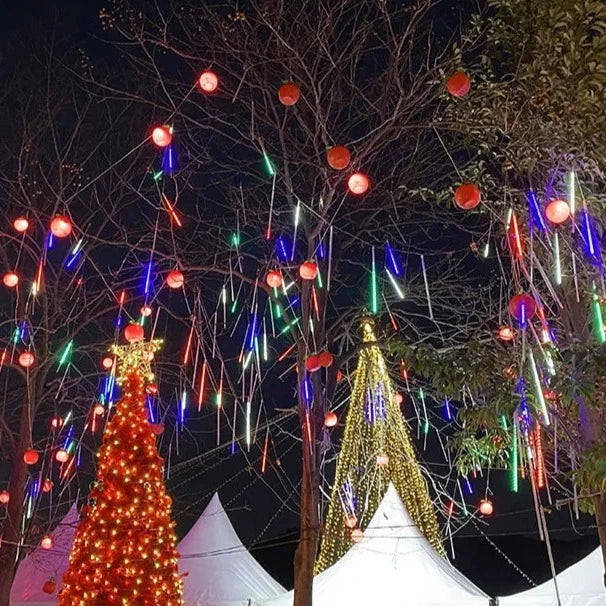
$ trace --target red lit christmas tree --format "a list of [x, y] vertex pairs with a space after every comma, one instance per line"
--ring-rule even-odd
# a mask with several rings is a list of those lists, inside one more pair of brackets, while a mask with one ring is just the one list
[[90, 493], [88, 503], [83, 509], [70, 557], [69, 567], [63, 578], [63, 589], [59, 598], [59, 606], [182, 606], [182, 585], [177, 568], [176, 538], [171, 513], [171, 498], [167, 495], [163, 478], [163, 461], [158, 454], [155, 441], [145, 408], [145, 385], [153, 380], [150, 362], [160, 342], [145, 343], [140, 341], [127, 346], [113, 348], [120, 361], [118, 374], [123, 393], [113, 417], [107, 425], [98, 457], [97, 481]]

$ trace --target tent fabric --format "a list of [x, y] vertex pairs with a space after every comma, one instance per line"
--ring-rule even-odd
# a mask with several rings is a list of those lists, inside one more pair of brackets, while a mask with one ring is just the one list
[[[577, 563], [557, 575], [558, 590], [561, 606], [606, 606], [606, 590], [603, 583], [604, 569], [601, 550], [599, 547]], [[499, 606], [558, 606], [554, 583], [551, 578], [549, 581], [523, 592], [509, 596], [499, 598]]]
[[180, 554], [179, 571], [184, 577], [184, 596], [185, 606], [253, 606], [262, 600], [285, 592], [284, 588], [279, 584], [259, 565], [242, 544], [229, 520], [216, 492], [210, 502], [198, 520], [179, 544], [177, 549]]
[[[317, 576], [314, 581], [313, 596], [314, 606], [367, 606], [371, 605], [404, 606], [489, 606], [490, 598], [437, 553], [415, 525], [396, 491], [391, 484], [364, 534], [362, 541], [352, 547], [340, 560]], [[264, 606], [291, 606], [293, 602], [293, 591], [264, 602]]]
[[18, 566], [10, 596], [10, 606], [47, 606], [57, 604], [57, 594], [50, 595], [43, 592], [42, 587], [49, 577], [55, 577], [59, 591], [61, 587], [61, 579], [68, 566], [70, 553], [79, 520], [78, 511], [74, 503], [63, 519], [51, 533], [54, 545], [51, 549], [47, 550], [40, 548], [34, 549], [22, 560]]

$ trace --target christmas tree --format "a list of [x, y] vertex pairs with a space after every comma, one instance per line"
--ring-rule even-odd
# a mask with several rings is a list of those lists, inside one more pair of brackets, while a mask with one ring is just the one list
[[316, 565], [316, 572], [320, 572], [334, 563], [349, 549], [373, 516], [391, 481], [394, 485], [415, 523], [438, 552], [443, 553], [439, 527], [426, 484], [419, 467], [408, 430], [394, 394], [384, 358], [376, 342], [372, 320], [363, 319], [363, 346], [356, 371], [335, 478], [319, 555]]
[[166, 493], [163, 477], [163, 462], [158, 454], [155, 441], [145, 408], [146, 385], [153, 380], [149, 363], [160, 342], [145, 343], [140, 341], [127, 346], [113, 348], [120, 364], [118, 372], [122, 395], [113, 417], [107, 425], [99, 453], [97, 480], [82, 511], [83, 516], [78, 528], [71, 553], [69, 567], [63, 579], [63, 588], [59, 600], [59, 606], [182, 606], [182, 584], [177, 568], [176, 538], [171, 513], [171, 499]]

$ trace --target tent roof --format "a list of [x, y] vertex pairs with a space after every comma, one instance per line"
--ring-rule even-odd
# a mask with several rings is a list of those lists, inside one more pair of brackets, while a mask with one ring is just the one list
[[[603, 583], [604, 567], [600, 546], [598, 548], [581, 560], [563, 571], [557, 575], [558, 590], [562, 606], [606, 606], [606, 590]], [[510, 596], [499, 598], [499, 604], [503, 606], [558, 606], [554, 583], [551, 579], [542, 584], [523, 592]]]
[[179, 572], [188, 574], [184, 578], [184, 598], [186, 606], [247, 606], [250, 600], [259, 601], [284, 592], [284, 588], [271, 578], [243, 546], [231, 524], [216, 492], [198, 520], [179, 544], [177, 549], [181, 555], [179, 562]]
[[67, 568], [69, 561], [69, 556], [79, 520], [78, 511], [74, 503], [63, 519], [57, 526], [51, 534], [55, 545], [49, 550], [39, 548], [32, 550], [19, 564], [11, 591], [11, 606], [34, 606], [56, 604], [57, 600], [56, 594], [52, 595], [45, 594], [42, 590], [44, 584], [51, 576], [56, 578], [59, 590], [61, 586], [61, 579]]
[[[350, 606], [367, 606], [371, 604], [397, 604], [401, 606], [488, 606], [489, 598], [434, 550], [413, 522], [394, 487], [391, 484], [364, 534], [364, 539], [349, 550], [339, 561], [316, 577], [314, 584], [314, 606], [334, 606], [341, 603]], [[266, 606], [288, 606], [292, 604], [293, 594], [290, 592], [266, 602]]]

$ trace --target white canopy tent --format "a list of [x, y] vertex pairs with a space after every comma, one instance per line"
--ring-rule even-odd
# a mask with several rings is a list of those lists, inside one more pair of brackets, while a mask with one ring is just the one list
[[[18, 566], [10, 596], [10, 606], [48, 606], [57, 604], [57, 593], [61, 588], [61, 579], [68, 566], [70, 553], [79, 520], [78, 511], [74, 503], [66, 515], [51, 534], [53, 541], [53, 547], [48, 550], [40, 548], [34, 549], [22, 560]], [[44, 593], [42, 589], [44, 584], [51, 576], [57, 580], [57, 592], [51, 595]]]
[[[490, 598], [460, 573], [434, 550], [415, 525], [393, 486], [391, 484], [364, 534], [363, 540], [354, 546], [336, 563], [315, 578], [313, 594], [314, 606], [489, 606]], [[264, 606], [291, 606], [293, 602], [293, 591], [264, 602]]]
[[179, 562], [179, 572], [184, 575], [184, 600], [186, 606], [251, 606], [257, 604], [262, 600], [285, 592], [284, 588], [270, 577], [248, 552], [239, 539], [224, 510], [216, 492], [210, 502], [198, 520], [179, 544], [177, 548], [181, 556]]
[[[561, 606], [606, 606], [606, 590], [603, 583], [604, 569], [601, 548], [598, 548], [578, 562], [557, 575], [557, 583]], [[499, 598], [499, 606], [558, 606], [554, 582], [551, 578], [549, 581], [523, 592], [510, 596]]]

